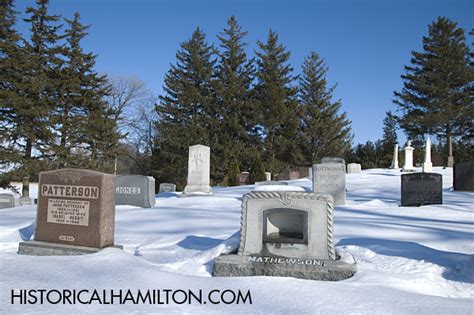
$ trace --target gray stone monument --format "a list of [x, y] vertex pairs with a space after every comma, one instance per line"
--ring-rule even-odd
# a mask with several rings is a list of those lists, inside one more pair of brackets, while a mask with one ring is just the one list
[[328, 194], [322, 194], [302, 192], [288, 192], [271, 191], [267, 192], [252, 192], [244, 195], [242, 203], [240, 246], [236, 255], [224, 255], [215, 259], [214, 264], [213, 276], [280, 276], [319, 280], [329, 280], [336, 281], [351, 277], [356, 271], [356, 265], [354, 259], [350, 262], [339, 260], [333, 243], [333, 198]]
[[115, 199], [116, 205], [130, 205], [145, 208], [149, 208], [155, 206], [155, 180], [153, 177], [140, 175], [118, 175], [116, 185], [116, 195]]
[[401, 179], [401, 206], [419, 206], [433, 204], [442, 204], [442, 175], [434, 173], [414, 173], [410, 174], [402, 174]]
[[390, 169], [394, 169], [398, 170], [399, 169], [398, 154], [398, 144], [395, 144], [394, 147], [394, 151], [392, 163], [390, 167]]
[[265, 172], [266, 181], [271, 181], [271, 173], [269, 172]]
[[469, 191], [474, 192], [474, 161], [469, 161], [471, 162], [454, 163], [453, 174], [453, 185], [455, 191]]
[[116, 180], [114, 175], [87, 170], [71, 169], [62, 169], [40, 173], [35, 237], [34, 241], [20, 242], [19, 247], [19, 254], [36, 255], [75, 255], [96, 252], [105, 247], [114, 246], [115, 200], [115, 186]]
[[361, 164], [355, 163], [349, 163], [347, 166], [347, 172], [348, 174], [355, 173], [361, 173]]
[[19, 197], [13, 194], [3, 193], [4, 194], [0, 194], [0, 209], [7, 208], [11, 208], [18, 207], [20, 204]]
[[212, 195], [212, 189], [210, 186], [210, 147], [202, 145], [194, 145], [189, 148], [188, 171], [187, 187], [186, 186], [182, 195], [184, 196], [201, 195]]
[[176, 185], [171, 183], [161, 183], [159, 187], [159, 192], [175, 192], [176, 190]]
[[344, 205], [346, 197], [345, 185], [345, 173], [346, 175], [345, 165], [340, 163], [314, 164], [312, 170], [313, 168], [313, 191], [317, 193], [329, 193], [334, 199], [335, 205]]

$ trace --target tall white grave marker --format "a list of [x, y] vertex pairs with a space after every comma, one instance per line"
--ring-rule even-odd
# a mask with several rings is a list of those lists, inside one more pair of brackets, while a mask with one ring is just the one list
[[422, 171], [425, 172], [432, 172], [431, 152], [431, 142], [429, 138], [426, 139], [425, 152], [425, 157], [424, 162], [422, 166]]
[[202, 145], [195, 145], [190, 147], [189, 148], [188, 174], [187, 186], [185, 188], [183, 194], [186, 195], [195, 195], [212, 194], [212, 189], [210, 186], [210, 147]]
[[390, 169], [399, 169], [398, 156], [398, 144], [395, 144], [394, 149], [394, 151], [392, 163], [390, 167]]
[[413, 153], [414, 149], [415, 148], [411, 147], [411, 141], [409, 140], [407, 145], [404, 150], [405, 150], [405, 162], [402, 171], [407, 172], [412, 172], [416, 171], [413, 165]]

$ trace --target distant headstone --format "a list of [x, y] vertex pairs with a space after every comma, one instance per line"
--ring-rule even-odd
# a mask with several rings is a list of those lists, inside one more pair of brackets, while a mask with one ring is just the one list
[[416, 170], [413, 165], [413, 153], [414, 149], [415, 148], [411, 147], [411, 141], [408, 141], [408, 143], [404, 150], [405, 150], [405, 160], [404, 165], [402, 171], [405, 172], [415, 172]]
[[417, 206], [433, 204], [442, 204], [442, 175], [434, 173], [414, 173], [410, 174], [402, 174], [401, 179], [401, 206]]
[[326, 164], [330, 163], [331, 164], [335, 163], [344, 164], [345, 166], [345, 160], [343, 158], [335, 157], [325, 157], [321, 159], [321, 164]]
[[348, 174], [355, 173], [361, 173], [361, 164], [355, 163], [349, 163], [347, 166], [347, 172]]
[[308, 170], [308, 178], [312, 178], [312, 167], [309, 167]]
[[155, 206], [155, 180], [153, 177], [140, 175], [118, 175], [116, 185], [116, 195], [115, 199], [116, 205], [130, 205], [145, 208], [149, 208]]
[[288, 185], [288, 183], [286, 182], [270, 181], [261, 181], [259, 182], [255, 182], [255, 186], [260, 186], [277, 185]]
[[346, 175], [345, 165], [340, 163], [328, 163], [326, 164], [314, 164], [312, 170], [313, 168], [313, 191], [316, 193], [329, 193], [334, 199], [334, 205], [344, 205], [346, 197], [345, 185], [345, 173]]
[[453, 185], [455, 191], [469, 191], [474, 192], [474, 161], [469, 161], [471, 162], [454, 163], [453, 174]]
[[243, 185], [247, 185], [249, 184], [249, 180], [250, 174], [249, 172], [242, 172], [237, 175], [237, 183], [239, 186]]
[[176, 185], [171, 183], [161, 183], [159, 187], [159, 192], [175, 192], [176, 190]]
[[394, 151], [392, 163], [390, 167], [390, 169], [399, 169], [398, 154], [398, 144], [395, 144], [394, 147]]
[[299, 171], [290, 171], [289, 174], [289, 180], [295, 180], [300, 178], [300, 174]]
[[102, 248], [114, 245], [115, 203], [115, 188], [116, 181], [115, 176], [94, 171], [74, 169], [63, 169], [40, 173], [35, 241], [21, 242], [19, 248], [19, 254], [44, 255], [59, 255], [82, 254], [92, 252]]
[[30, 205], [34, 204], [33, 199], [34, 198], [28, 197], [21, 197], [19, 201], [21, 206], [26, 205]]
[[271, 181], [271, 173], [269, 172], [265, 172], [266, 181]]
[[4, 193], [2, 194], [0, 194], [0, 209], [7, 208], [11, 208], [18, 207], [20, 204], [19, 197], [12, 194]]
[[333, 239], [333, 198], [328, 194], [323, 194], [289, 191], [254, 191], [243, 196], [242, 207], [240, 237], [240, 244], [237, 254], [223, 255], [214, 260], [213, 276], [274, 276], [293, 277], [307, 279], [336, 281], [346, 279], [355, 274], [356, 266], [354, 259], [349, 263], [340, 260], [336, 252]]
[[212, 194], [212, 189], [210, 186], [210, 147], [202, 145], [195, 145], [190, 147], [189, 148], [188, 171], [188, 176], [187, 185], [184, 190], [183, 194], [184, 196], [197, 195], [208, 195]]
[[426, 139], [425, 149], [425, 153], [424, 162], [422, 165], [422, 172], [432, 172], [431, 152], [431, 142], [429, 138]]

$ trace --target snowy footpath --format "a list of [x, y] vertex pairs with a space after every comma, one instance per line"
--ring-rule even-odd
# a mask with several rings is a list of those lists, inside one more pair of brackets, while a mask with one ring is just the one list
[[[37, 257], [17, 255], [18, 242], [32, 239], [35, 228], [36, 206], [25, 206], [9, 209], [0, 209], [0, 314], [25, 313], [144, 313], [256, 313], [387, 314], [474, 314], [474, 193], [452, 191], [452, 169], [435, 168], [434, 172], [443, 174], [443, 194], [444, 204], [419, 207], [400, 207], [400, 172], [382, 169], [374, 169], [347, 175], [347, 204], [335, 208], [335, 240], [337, 248], [342, 248], [351, 253], [358, 262], [358, 271], [354, 277], [340, 282], [328, 282], [272, 277], [213, 278], [211, 274], [214, 257], [237, 250], [239, 239], [241, 196], [254, 186], [244, 186], [228, 188], [214, 187], [214, 197], [177, 198], [175, 193], [157, 194], [155, 207], [146, 209], [117, 205], [115, 242], [124, 246], [123, 250], [111, 248], [92, 255], [60, 257]], [[128, 290], [145, 292], [149, 290], [178, 290], [209, 293], [214, 290], [234, 292], [250, 292], [252, 299], [241, 302], [212, 304], [204, 297], [204, 302], [157, 304], [79, 304], [20, 303], [18, 297], [12, 305], [12, 292], [41, 289], [50, 290]], [[291, 181], [293, 185], [312, 188], [309, 178]]]

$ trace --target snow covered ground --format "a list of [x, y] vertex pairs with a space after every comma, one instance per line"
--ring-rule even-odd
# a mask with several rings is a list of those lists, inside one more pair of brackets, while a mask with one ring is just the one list
[[[37, 257], [17, 255], [18, 242], [33, 238], [36, 210], [34, 205], [0, 210], [0, 313], [82, 313], [86, 312], [145, 313], [208, 313], [237, 312], [254, 313], [391, 314], [474, 314], [474, 193], [452, 191], [452, 169], [435, 168], [434, 172], [443, 174], [443, 194], [444, 204], [419, 207], [400, 207], [400, 172], [382, 169], [374, 169], [347, 175], [347, 204], [335, 209], [335, 239], [337, 248], [343, 248], [354, 256], [358, 263], [358, 272], [353, 278], [339, 282], [328, 282], [272, 277], [211, 278], [213, 258], [236, 249], [239, 241], [241, 195], [251, 190], [254, 186], [243, 186], [230, 188], [214, 187], [214, 197], [177, 198], [175, 193], [158, 193], [155, 208], [145, 209], [117, 205], [116, 218], [116, 244], [124, 245], [124, 250], [110, 248], [93, 255], [58, 257]], [[113, 289], [134, 290], [171, 289], [212, 291], [217, 290], [250, 291], [252, 303], [228, 304], [197, 303], [178, 305], [101, 305], [96, 303], [89, 305], [10, 304], [12, 289], [71, 289], [106, 290]], [[289, 182], [307, 189], [312, 188], [309, 178]]]

